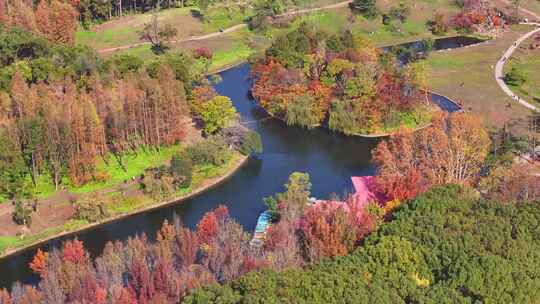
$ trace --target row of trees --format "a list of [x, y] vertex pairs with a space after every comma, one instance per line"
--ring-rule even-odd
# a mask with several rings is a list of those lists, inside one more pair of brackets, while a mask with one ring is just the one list
[[96, 172], [96, 164], [99, 157], [104, 157], [110, 152], [118, 154], [144, 146], [155, 147], [174, 144], [184, 137], [183, 121], [190, 116], [182, 83], [176, 80], [171, 68], [163, 65], [154, 79], [145, 74], [128, 76], [122, 79], [114, 79], [106, 86], [98, 77], [89, 79], [87, 91], [78, 90], [70, 79], [50, 84], [40, 83], [28, 86], [22, 77], [20, 72], [16, 72], [12, 80], [9, 94], [3, 95], [0, 117], [3, 126], [1, 135], [2, 143], [7, 148], [5, 152], [11, 161], [5, 163], [3, 174], [14, 184], [1, 183], [10, 187], [4, 190], [11, 198], [17, 194], [27, 174], [35, 185], [40, 174], [50, 174], [57, 188], [64, 176], [68, 176], [71, 182], [78, 185], [93, 179], [99, 179], [101, 173]]
[[[37, 288], [15, 284], [10, 294], [4, 290], [0, 292], [0, 303], [44, 302], [61, 303], [179, 303], [192, 289], [212, 284], [229, 282], [252, 270], [269, 269], [279, 270], [300, 266], [307, 262], [317, 261], [325, 257], [347, 254], [376, 225], [377, 217], [365, 209], [356, 208], [353, 201], [347, 202], [347, 208], [338, 206], [306, 206], [309, 199], [309, 178], [306, 174], [294, 173], [287, 184], [287, 191], [279, 196], [282, 220], [269, 231], [268, 241], [264, 248], [249, 246], [250, 237], [229, 215], [226, 207], [221, 206], [203, 216], [195, 231], [186, 228], [176, 219], [173, 225], [165, 222], [156, 237], [157, 241], [152, 245], [144, 235], [132, 238], [125, 242], [108, 243], [101, 256], [92, 262], [81, 241], [67, 241], [61, 249], [46, 253], [39, 250], [29, 267], [40, 276], [41, 280]], [[356, 210], [351, 213], [344, 210]]]
[[[101, 256], [92, 262], [80, 241], [68, 241], [61, 249], [46, 253], [39, 251], [29, 267], [43, 278], [37, 287], [14, 285], [11, 293], [0, 291], [0, 303], [74, 302], [111, 303], [205, 303], [212, 302], [233, 303], [270, 300], [278, 302], [335, 302], [345, 297], [363, 302], [396, 302], [413, 299], [424, 301], [447, 299], [453, 302], [473, 298], [488, 301], [517, 299], [526, 304], [537, 297], [535, 284], [540, 284], [540, 277], [529, 269], [537, 269], [538, 260], [531, 257], [539, 245], [533, 241], [540, 232], [531, 228], [530, 222], [540, 215], [538, 204], [527, 203], [539, 198], [537, 178], [514, 172], [501, 175], [498, 169], [492, 169], [487, 184], [487, 198], [505, 200], [485, 202], [470, 188], [484, 175], [480, 172], [489, 149], [489, 137], [474, 116], [462, 112], [435, 120], [434, 126], [417, 134], [402, 134], [380, 143], [374, 153], [379, 166], [376, 182], [393, 200], [386, 204], [360, 204], [353, 195], [340, 202], [335, 200], [313, 204], [309, 202], [311, 185], [308, 174], [294, 172], [285, 186], [286, 191], [265, 200], [274, 218], [263, 247], [250, 247], [248, 234], [230, 218], [224, 206], [204, 215], [193, 232], [176, 221], [173, 226], [166, 222], [157, 234], [157, 242], [151, 245], [143, 234], [127, 241], [108, 244]], [[182, 172], [183, 164], [174, 162], [170, 172]], [[527, 181], [532, 181], [527, 187], [506, 187], [519, 183], [523, 184]], [[536, 191], [534, 195], [523, 196], [523, 189]], [[303, 270], [297, 268], [312, 262], [319, 263]], [[502, 205], [517, 200], [524, 203]], [[381, 225], [383, 218], [392, 222]], [[493, 284], [485, 284], [486, 280], [494, 279]], [[378, 227], [377, 233], [368, 235]], [[205, 153], [191, 153], [199, 156]]]
[[389, 129], [396, 129], [405, 124], [415, 126], [429, 121], [430, 112], [427, 97], [422, 91], [427, 89], [426, 79], [422, 64], [411, 65], [404, 68], [400, 67], [390, 54], [382, 54], [369, 42], [346, 31], [340, 35], [328, 36], [309, 25], [304, 23], [297, 30], [278, 38], [267, 52], [266, 57], [255, 65], [253, 72], [255, 79], [252, 91], [259, 104], [271, 114], [281, 118], [291, 125], [297, 125], [309, 128], [319, 125], [328, 119], [328, 125], [330, 129], [350, 134], [363, 132], [367, 133]]
[[18, 27], [34, 33], [39, 34], [53, 42], [70, 44], [74, 43], [77, 24], [78, 13], [71, 3], [58, 0], [49, 1], [45, 0], [39, 1], [35, 7], [33, 1], [17, 0], [0, 0], [0, 24], [7, 28], [14, 27]]
[[[28, 196], [40, 177], [51, 180], [57, 188], [61, 183], [81, 184], [93, 179], [99, 180], [108, 178], [106, 172], [96, 172], [96, 164], [102, 158], [108, 162], [111, 154], [124, 166], [121, 155], [128, 151], [135, 151], [141, 147], [155, 148], [176, 143], [185, 136], [184, 123], [191, 123], [191, 109], [188, 103], [188, 96], [200, 77], [201, 71], [189, 55], [178, 53], [168, 54], [145, 65], [139, 58], [129, 55], [118, 55], [104, 61], [93, 51], [84, 47], [64, 45], [53, 45], [43, 38], [15, 27], [10, 29], [0, 29], [0, 125], [1, 154], [0, 194], [8, 198]], [[219, 102], [222, 98], [196, 114], [204, 118], [201, 125], [209, 130], [208, 134], [216, 133], [233, 122], [236, 116], [230, 100]], [[197, 97], [196, 93], [191, 104], [199, 104]]]

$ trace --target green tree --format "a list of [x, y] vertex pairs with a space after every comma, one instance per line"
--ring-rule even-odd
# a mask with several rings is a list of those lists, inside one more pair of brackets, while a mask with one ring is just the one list
[[13, 199], [17, 197], [21, 198], [28, 197], [30, 193], [28, 191], [31, 187], [28, 182], [29, 178], [29, 174], [28, 169], [25, 164], [19, 149], [5, 132], [0, 132], [0, 195], [4, 196], [9, 199]]
[[359, 13], [368, 18], [373, 18], [377, 16], [378, 14], [378, 10], [376, 6], [376, 0], [354, 0], [351, 4], [351, 8], [355, 11], [359, 12]]
[[512, 66], [511, 70], [507, 73], [505, 74], [504, 79], [505, 83], [506, 83], [513, 86], [521, 86], [526, 80], [526, 78], [523, 72], [520, 68], [516, 66]]
[[29, 227], [31, 225], [32, 221], [32, 209], [28, 202], [26, 201], [16, 200], [15, 203], [15, 208], [13, 214], [13, 220], [19, 225], [24, 225]]
[[314, 113], [315, 111], [314, 107], [316, 107], [315, 100], [313, 97], [307, 94], [303, 94], [298, 96], [288, 105], [286, 115], [286, 119], [287, 125], [292, 126], [300, 126], [305, 128], [310, 129], [314, 128], [319, 122], [318, 116]]
[[185, 152], [181, 152], [173, 155], [172, 160], [171, 158], [170, 172], [173, 176], [175, 180], [175, 184], [179, 187], [186, 187], [190, 186], [192, 181], [193, 167], [193, 163], [189, 155]]
[[[286, 191], [282, 193], [279, 193], [272, 197], [268, 197], [264, 199], [265, 203], [269, 209], [274, 219], [284, 218], [288, 220], [297, 220], [309, 202], [311, 185], [309, 174], [298, 172], [293, 172], [289, 177], [288, 181], [285, 185]], [[279, 210], [278, 206], [279, 204], [283, 204], [284, 208]]]
[[263, 149], [262, 143], [260, 135], [257, 132], [250, 130], [244, 135], [239, 151], [243, 154], [245, 155], [249, 155], [253, 153], [262, 153]]
[[201, 105], [198, 113], [204, 125], [203, 130], [206, 134], [214, 134], [226, 127], [234, 121], [237, 117], [237, 113], [229, 97], [223, 96], [217, 96], [206, 102]]

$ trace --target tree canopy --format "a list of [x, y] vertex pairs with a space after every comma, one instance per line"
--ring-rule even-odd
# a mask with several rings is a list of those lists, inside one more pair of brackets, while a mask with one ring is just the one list
[[352, 254], [300, 269], [291, 269], [280, 272], [268, 270], [250, 273], [231, 283], [221, 287], [216, 285], [197, 290], [186, 299], [186, 303], [401, 303], [511, 303], [535, 303], [540, 296], [540, 257], [537, 252], [540, 248], [540, 206], [537, 202], [515, 205], [477, 200], [461, 187], [451, 185], [434, 189], [406, 204], [394, 213], [392, 221], [383, 225], [365, 240], [364, 244]]

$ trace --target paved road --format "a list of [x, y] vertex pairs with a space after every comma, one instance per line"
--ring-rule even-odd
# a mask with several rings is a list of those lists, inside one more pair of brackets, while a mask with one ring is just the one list
[[503, 79], [504, 75], [503, 74], [504, 69], [504, 65], [523, 41], [524, 41], [533, 35], [540, 32], [540, 23], [528, 23], [537, 27], [537, 28], [523, 35], [508, 49], [506, 51], [497, 63], [495, 69], [495, 78], [497, 82], [502, 89], [507, 95], [516, 100], [522, 105], [532, 110], [540, 112], [540, 109], [526, 101], [520, 98], [510, 90], [510, 89], [506, 84]]
[[[221, 36], [231, 32], [234, 32], [243, 28], [247, 26], [247, 24], [243, 23], [227, 28], [220, 32], [216, 32], [184, 39], [171, 41], [171, 43], [178, 43], [204, 40]], [[334, 4], [313, 8], [304, 9], [293, 11], [288, 12], [275, 16], [278, 17], [283, 17], [303, 14], [318, 11], [332, 9], [347, 6], [353, 1], [349, 0]], [[149, 45], [149, 42], [140, 42], [127, 45], [117, 47], [109, 48], [98, 50], [99, 53], [104, 54], [116, 51], [123, 50], [144, 45]]]

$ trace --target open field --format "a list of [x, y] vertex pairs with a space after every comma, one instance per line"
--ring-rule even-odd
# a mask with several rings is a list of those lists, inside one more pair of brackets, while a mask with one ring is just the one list
[[519, 36], [530, 30], [530, 26], [513, 26], [509, 31], [497, 39], [477, 45], [445, 52], [434, 53], [427, 59], [427, 63], [431, 87], [435, 91], [463, 103], [465, 108], [482, 116], [489, 125], [501, 127], [505, 123], [516, 123], [525, 122], [524, 118], [530, 113], [527, 109], [517, 104], [500, 89], [495, 80], [493, 68], [504, 52]]
[[521, 44], [512, 57], [510, 58], [505, 66], [505, 73], [509, 72], [514, 67], [523, 74], [525, 81], [524, 83], [518, 86], [514, 85], [509, 85], [512, 90], [522, 98], [540, 107], [540, 49], [531, 49], [530, 46], [534, 40], [534, 36], [533, 36]]
[[[179, 40], [208, 33], [219, 31], [220, 28], [226, 28], [244, 22], [246, 17], [250, 14], [249, 10], [242, 10], [238, 7], [234, 7], [227, 10], [223, 7], [209, 8], [208, 22], [202, 22], [197, 16], [198, 9], [195, 7], [166, 9], [155, 13], [158, 19], [161, 24], [171, 24], [177, 31], [177, 35], [175, 39]], [[145, 24], [151, 21], [153, 17], [152, 13], [132, 15], [120, 18], [94, 26], [89, 30], [82, 29], [77, 32], [76, 37], [77, 43], [87, 45], [97, 49], [101, 49], [115, 47], [132, 44], [140, 42], [139, 33], [143, 28]]]

